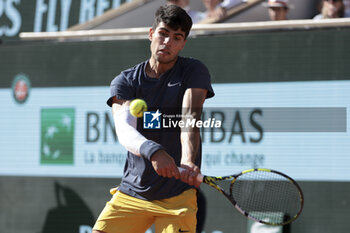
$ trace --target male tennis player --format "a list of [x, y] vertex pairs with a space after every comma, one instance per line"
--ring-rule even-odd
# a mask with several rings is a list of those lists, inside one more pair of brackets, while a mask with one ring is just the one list
[[[94, 227], [93, 233], [105, 232], [110, 233], [144, 233], [151, 225], [155, 224], [156, 233], [195, 232], [197, 207], [195, 186], [200, 186], [194, 179], [200, 171], [201, 153], [201, 142], [198, 128], [184, 128], [180, 130], [175, 129], [170, 132], [166, 130], [151, 130], [143, 129], [142, 119], [138, 120], [129, 114], [129, 104], [132, 99], [140, 98], [145, 100], [150, 110], [160, 110], [154, 114], [155, 120], [162, 113], [169, 111], [178, 114], [188, 114], [196, 119], [200, 119], [203, 104], [206, 98], [210, 98], [214, 95], [208, 70], [200, 61], [190, 58], [180, 57], [179, 53], [184, 47], [192, 25], [192, 21], [188, 14], [180, 7], [173, 5], [159, 7], [156, 13], [153, 26], [149, 31], [151, 56], [148, 60], [122, 72], [111, 82], [111, 96], [106, 103], [112, 107], [116, 130], [119, 141], [128, 151], [123, 177], [120, 185], [101, 213]], [[177, 166], [185, 167], [185, 172], [179, 173]]]

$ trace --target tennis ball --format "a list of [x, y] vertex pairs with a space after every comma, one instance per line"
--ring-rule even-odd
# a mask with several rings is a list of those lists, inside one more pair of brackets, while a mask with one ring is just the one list
[[143, 112], [146, 111], [147, 111], [147, 105], [145, 101], [141, 99], [135, 99], [131, 101], [130, 106], [130, 112], [132, 116], [139, 118], [143, 116]]

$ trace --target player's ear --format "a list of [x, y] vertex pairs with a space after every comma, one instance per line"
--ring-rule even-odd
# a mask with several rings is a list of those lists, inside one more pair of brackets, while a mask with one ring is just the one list
[[153, 28], [151, 28], [149, 29], [149, 33], [148, 37], [150, 41], [152, 41], [154, 32]]

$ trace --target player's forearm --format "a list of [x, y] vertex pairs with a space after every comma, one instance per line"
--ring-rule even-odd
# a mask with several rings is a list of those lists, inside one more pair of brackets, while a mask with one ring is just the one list
[[[190, 120], [191, 121], [195, 120], [196, 121], [200, 120], [202, 112], [203, 103], [204, 103], [207, 92], [207, 90], [198, 88], [191, 88], [186, 90], [183, 101], [183, 106], [182, 113], [184, 121]], [[184, 164], [193, 164], [196, 158], [197, 153], [200, 145], [200, 132], [194, 123], [194, 127], [182, 128], [181, 137], [182, 148], [182, 152], [181, 163]]]
[[181, 164], [187, 164], [194, 163], [199, 149], [200, 143], [200, 133], [198, 128], [194, 127], [194, 128], [187, 129], [183, 129], [182, 133], [181, 131], [181, 135], [182, 151]]
[[[192, 126], [182, 128], [181, 135], [182, 154], [181, 161], [182, 164], [187, 164], [189, 165], [194, 164], [198, 151], [200, 144], [200, 132], [198, 126], [197, 128], [195, 123], [192, 128]], [[201, 119], [202, 107], [197, 105], [189, 104], [187, 104], [183, 109], [182, 113], [183, 117], [183, 121], [194, 121], [196, 122]]]

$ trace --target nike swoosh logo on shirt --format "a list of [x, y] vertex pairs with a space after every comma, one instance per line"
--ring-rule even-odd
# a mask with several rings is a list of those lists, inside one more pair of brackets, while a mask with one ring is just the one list
[[168, 87], [172, 87], [177, 85], [181, 86], [181, 82], [171, 83], [170, 81], [168, 84]]

